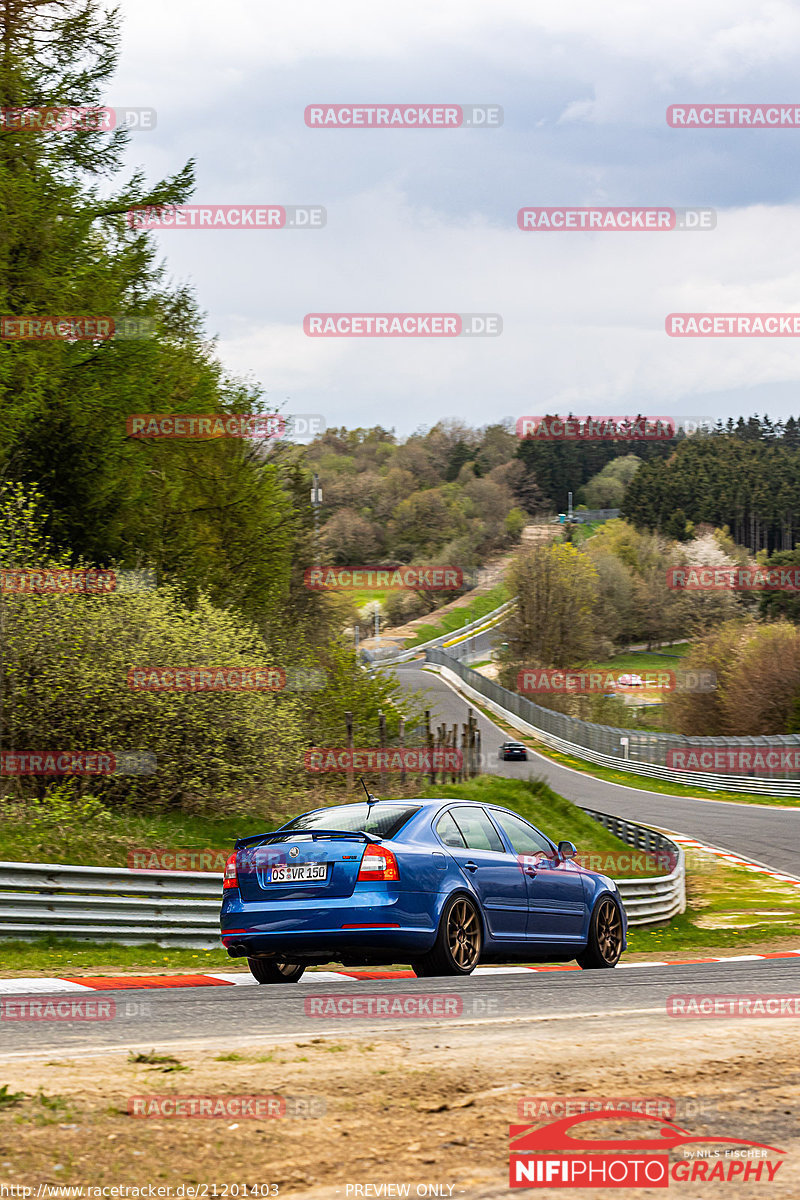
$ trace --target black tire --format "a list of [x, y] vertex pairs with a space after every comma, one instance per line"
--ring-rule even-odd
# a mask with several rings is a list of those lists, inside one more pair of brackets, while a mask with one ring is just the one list
[[300, 979], [305, 970], [305, 964], [293, 962], [278, 958], [272, 959], [248, 958], [247, 960], [250, 971], [259, 984], [295, 983]]
[[590, 921], [589, 936], [586, 948], [577, 958], [578, 965], [584, 969], [610, 969], [616, 967], [622, 952], [622, 916], [618, 903], [608, 894], [600, 897], [595, 906]]
[[472, 973], [479, 961], [483, 942], [481, 919], [476, 903], [466, 895], [460, 894], [448, 899], [442, 914], [435, 943], [432, 949], [412, 962], [412, 967], [417, 977], [456, 975], [466, 976]]

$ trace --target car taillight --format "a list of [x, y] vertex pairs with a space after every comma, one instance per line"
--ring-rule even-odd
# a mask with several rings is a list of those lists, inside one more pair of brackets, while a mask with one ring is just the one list
[[397, 860], [393, 853], [385, 847], [368, 843], [361, 861], [358, 877], [358, 881], [399, 881], [399, 874]]
[[234, 852], [226, 861], [223, 878], [223, 890], [231, 888], [238, 888], [238, 882], [236, 864], [236, 853]]

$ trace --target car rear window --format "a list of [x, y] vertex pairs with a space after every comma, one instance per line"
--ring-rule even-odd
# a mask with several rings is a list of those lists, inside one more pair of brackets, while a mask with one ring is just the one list
[[337, 830], [351, 832], [365, 832], [381, 837], [392, 838], [408, 820], [419, 811], [420, 806], [396, 805], [377, 802], [368, 808], [367, 804], [357, 804], [338, 806], [303, 814], [280, 828], [285, 832], [319, 829]]

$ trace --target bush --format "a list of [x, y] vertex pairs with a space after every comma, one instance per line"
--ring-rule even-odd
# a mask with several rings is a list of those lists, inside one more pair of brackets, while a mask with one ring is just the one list
[[[305, 736], [302, 699], [297, 692], [143, 692], [130, 689], [127, 674], [132, 667], [161, 668], [219, 667], [258, 670], [291, 664], [270, 662], [259, 634], [231, 612], [215, 608], [202, 596], [194, 610], [182, 604], [170, 588], [138, 594], [84, 597], [24, 597], [5, 602], [4, 707], [4, 744], [20, 750], [55, 750], [148, 751], [158, 758], [155, 776], [85, 777], [80, 786], [106, 798], [126, 796], [167, 803], [198, 797], [223, 795], [289, 779], [301, 770]], [[46, 790], [47, 777], [36, 776], [38, 792]]]
[[787, 621], [764, 624], [734, 620], [725, 623], [694, 645], [681, 664], [682, 669], [716, 672], [716, 689], [710, 692], [675, 691], [666, 695], [665, 716], [671, 730], [693, 736], [745, 736], [778, 735], [793, 732], [796, 727], [796, 699], [800, 692], [800, 631]]

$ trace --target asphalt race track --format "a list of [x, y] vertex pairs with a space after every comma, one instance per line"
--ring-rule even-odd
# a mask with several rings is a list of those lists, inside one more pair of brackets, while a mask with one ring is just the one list
[[[687, 1022], [666, 1017], [666, 998], [675, 994], [796, 994], [800, 959], [752, 960], [744, 957], [723, 962], [621, 967], [608, 971], [562, 971], [547, 975], [488, 973], [461, 979], [445, 978], [364, 980], [344, 986], [302, 981], [293, 985], [158, 989], [122, 989], [94, 994], [64, 995], [58, 999], [113, 1001], [113, 1019], [71, 1022], [38, 1020], [15, 1020], [13, 1034], [0, 1048], [0, 1061], [73, 1051], [83, 1055], [107, 1051], [214, 1046], [232, 1050], [240, 1042], [291, 1042], [298, 1036], [337, 1037], [369, 1034], [370, 1038], [427, 1030], [428, 1038], [452, 1029], [472, 1027], [473, 1035], [488, 1026], [517, 1026], [526, 1038], [543, 1036], [549, 1024], [571, 1022], [576, 1029], [592, 1019], [616, 1019], [626, 1023], [663, 1018], [666, 1029], [686, 1028]], [[459, 1014], [451, 1018], [337, 1017], [311, 1015], [308, 1009], [314, 999], [329, 995], [348, 998], [415, 996], [457, 997]], [[708, 1021], [698, 1020], [687, 1023], [706, 1027]]]
[[[782, 808], [756, 804], [737, 804], [656, 793], [611, 783], [560, 765], [530, 750], [528, 762], [500, 762], [497, 757], [498, 747], [508, 736], [480, 712], [476, 712], [481, 732], [486, 772], [514, 778], [543, 777], [560, 794], [572, 801], [609, 813], [695, 838], [699, 841], [731, 850], [752, 861], [758, 862], [796, 876], [800, 875], [797, 853], [800, 842], [800, 808]], [[426, 692], [433, 723], [465, 721], [469, 703], [435, 673], [423, 670], [424, 664], [420, 659], [394, 668], [401, 683], [409, 689]], [[544, 830], [557, 840], [559, 830]]]

